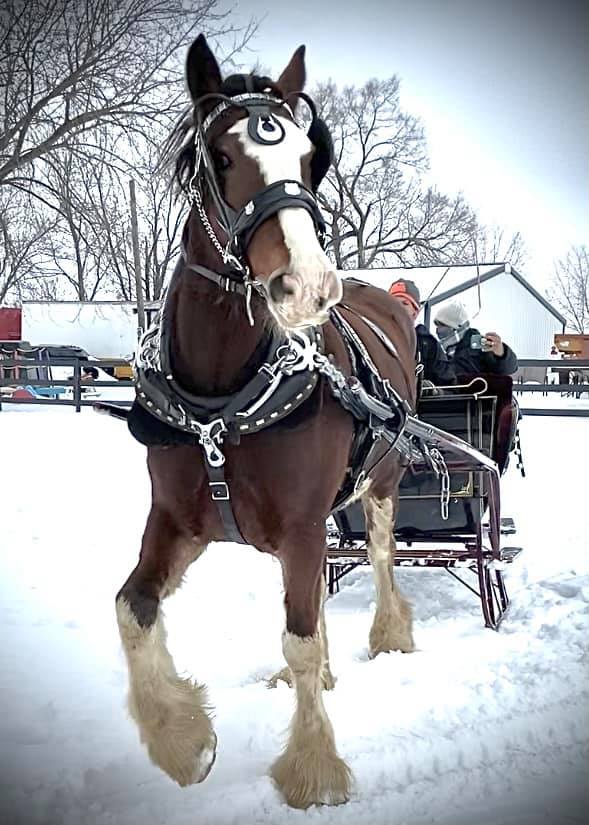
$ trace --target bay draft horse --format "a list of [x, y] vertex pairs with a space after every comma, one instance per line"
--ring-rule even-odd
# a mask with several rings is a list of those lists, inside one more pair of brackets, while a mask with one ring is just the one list
[[[171, 280], [165, 302], [170, 335], [170, 367], [177, 385], [197, 397], [232, 397], [260, 367], [260, 350], [269, 330], [291, 331], [322, 324], [326, 354], [349, 376], [351, 357], [329, 316], [335, 304], [362, 339], [382, 375], [413, 408], [415, 401], [414, 330], [402, 306], [380, 289], [343, 282], [326, 255], [315, 231], [320, 220], [313, 193], [332, 160], [325, 148], [325, 124], [315, 119], [308, 133], [295, 122], [294, 111], [305, 82], [304, 47], [299, 47], [277, 81], [255, 75], [234, 75], [223, 80], [216, 60], [201, 34], [189, 48], [186, 69], [193, 109], [175, 131], [176, 176], [193, 201], [183, 235], [183, 257]], [[322, 376], [311, 395], [289, 419], [224, 446], [224, 470], [234, 516], [244, 542], [279, 559], [283, 573], [286, 622], [281, 644], [297, 700], [286, 748], [273, 765], [270, 773], [289, 805], [343, 804], [350, 796], [352, 773], [337, 751], [332, 727], [322, 701], [322, 688], [333, 687], [323, 615], [326, 520], [348, 470], [355, 420], [336, 400]], [[182, 786], [205, 780], [214, 762], [217, 744], [205, 687], [178, 676], [167, 646], [160, 604], [181, 582], [184, 573], [210, 543], [227, 539], [217, 501], [212, 500], [203, 448], [195, 441], [171, 447], [150, 446], [147, 461], [152, 484], [152, 501], [138, 563], [116, 598], [117, 619], [129, 670], [129, 707], [152, 761]], [[394, 450], [358, 491], [364, 506], [378, 602], [369, 639], [370, 653], [413, 649], [410, 608], [393, 581], [394, 540], [392, 531], [402, 465]], [[239, 235], [244, 247], [233, 246], [231, 215], [247, 213], [257, 196], [270, 197], [283, 182], [300, 182], [299, 200], [273, 201], [269, 212]], [[395, 342], [399, 357], [394, 359], [371, 328], [353, 310], [374, 321]], [[272, 114], [252, 115], [247, 102], [257, 96], [269, 106]], [[232, 101], [212, 123], [205, 124], [214, 107]], [[213, 275], [231, 270], [222, 291]], [[256, 285], [251, 296], [237, 287], [248, 279]], [[234, 257], [224, 250], [238, 249]]]

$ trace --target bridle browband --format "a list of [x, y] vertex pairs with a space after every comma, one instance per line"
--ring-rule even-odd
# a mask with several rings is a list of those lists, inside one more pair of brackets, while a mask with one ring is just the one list
[[[253, 325], [250, 302], [253, 287], [265, 297], [265, 291], [260, 282], [252, 278], [245, 257], [248, 246], [255, 232], [262, 223], [284, 208], [304, 208], [312, 218], [319, 241], [323, 246], [325, 234], [325, 224], [313, 192], [300, 181], [284, 180], [274, 182], [258, 192], [239, 210], [234, 209], [225, 199], [220, 189], [214, 164], [207, 142], [207, 137], [212, 127], [224, 113], [232, 109], [245, 109], [248, 121], [247, 127], [249, 137], [256, 142], [265, 145], [276, 145], [285, 139], [285, 128], [275, 113], [276, 109], [284, 110], [290, 120], [297, 125], [289, 101], [267, 93], [248, 92], [229, 97], [220, 93], [206, 94], [195, 101], [194, 170], [185, 190], [186, 196], [194, 207], [202, 225], [224, 264], [224, 272], [217, 272], [198, 264], [186, 264], [188, 268], [212, 281], [224, 290], [245, 295], [249, 322]], [[291, 94], [306, 101], [313, 118], [308, 133], [312, 143], [314, 130], [323, 134], [324, 124], [318, 117], [313, 101], [303, 91]], [[225, 245], [220, 241], [204, 207], [204, 194], [205, 186], [216, 210], [215, 219], [227, 239]], [[212, 99], [221, 100], [203, 120], [201, 113], [202, 104]], [[324, 148], [315, 144], [317, 153]]]

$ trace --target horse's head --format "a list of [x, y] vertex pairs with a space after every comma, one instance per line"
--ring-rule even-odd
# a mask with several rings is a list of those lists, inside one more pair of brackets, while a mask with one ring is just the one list
[[[254, 75], [233, 75], [223, 82], [217, 61], [201, 34], [190, 48], [187, 60], [187, 81], [195, 109], [195, 140], [188, 193], [216, 251], [247, 279], [250, 275], [265, 296], [271, 312], [284, 329], [323, 323], [327, 320], [329, 308], [340, 300], [342, 291], [341, 281], [319, 242], [325, 226], [315, 199], [315, 192], [331, 161], [332, 147], [327, 127], [316, 115], [313, 104], [302, 92], [305, 80], [304, 47], [298, 49], [277, 81]], [[312, 122], [307, 133], [296, 122], [293, 113], [301, 96], [311, 108]]]

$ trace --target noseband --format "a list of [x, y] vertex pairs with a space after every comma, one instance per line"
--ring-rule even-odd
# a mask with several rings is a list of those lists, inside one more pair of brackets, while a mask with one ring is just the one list
[[[288, 102], [269, 94], [248, 92], [230, 97], [216, 93], [204, 95], [195, 103], [196, 125], [194, 144], [194, 171], [186, 190], [187, 197], [193, 205], [210, 240], [225, 265], [224, 273], [219, 273], [197, 264], [187, 264], [187, 267], [218, 284], [223, 290], [245, 294], [249, 320], [253, 323], [250, 306], [251, 291], [253, 287], [265, 296], [262, 285], [252, 278], [245, 258], [248, 245], [259, 226], [283, 208], [302, 208], [311, 216], [320, 244], [324, 244], [325, 224], [317, 203], [314, 192], [298, 180], [283, 180], [272, 183], [261, 190], [239, 210], [234, 209], [223, 197], [207, 141], [211, 128], [224, 113], [232, 109], [246, 110], [248, 137], [258, 144], [271, 146], [281, 143], [285, 138], [285, 129], [276, 113], [277, 109], [284, 111], [289, 119], [298, 126]], [[302, 91], [295, 94], [306, 101], [312, 115], [312, 122], [307, 134], [315, 149], [311, 165], [312, 185], [315, 190], [331, 164], [333, 148], [327, 125], [318, 117], [313, 101]], [[216, 220], [228, 240], [224, 246], [219, 240], [203, 205], [205, 190], [209, 194], [216, 211]], [[201, 105], [212, 98], [221, 100], [203, 121], [200, 112]]]

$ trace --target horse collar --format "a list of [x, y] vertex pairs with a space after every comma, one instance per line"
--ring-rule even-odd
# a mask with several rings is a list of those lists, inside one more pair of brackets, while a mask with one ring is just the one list
[[203, 449], [208, 464], [212, 467], [222, 466], [225, 460], [221, 448], [226, 437], [237, 444], [241, 436], [259, 431], [283, 419], [309, 398], [317, 383], [318, 374], [313, 368], [316, 355], [323, 352], [323, 336], [320, 328], [310, 328], [295, 332], [288, 336], [276, 327], [272, 328], [263, 345], [265, 350], [262, 364], [251, 380], [237, 392], [226, 396], [196, 396], [185, 390], [175, 379], [170, 356], [170, 323], [164, 302], [163, 308], [142, 338], [135, 362], [136, 402], [166, 427], [190, 434]]

